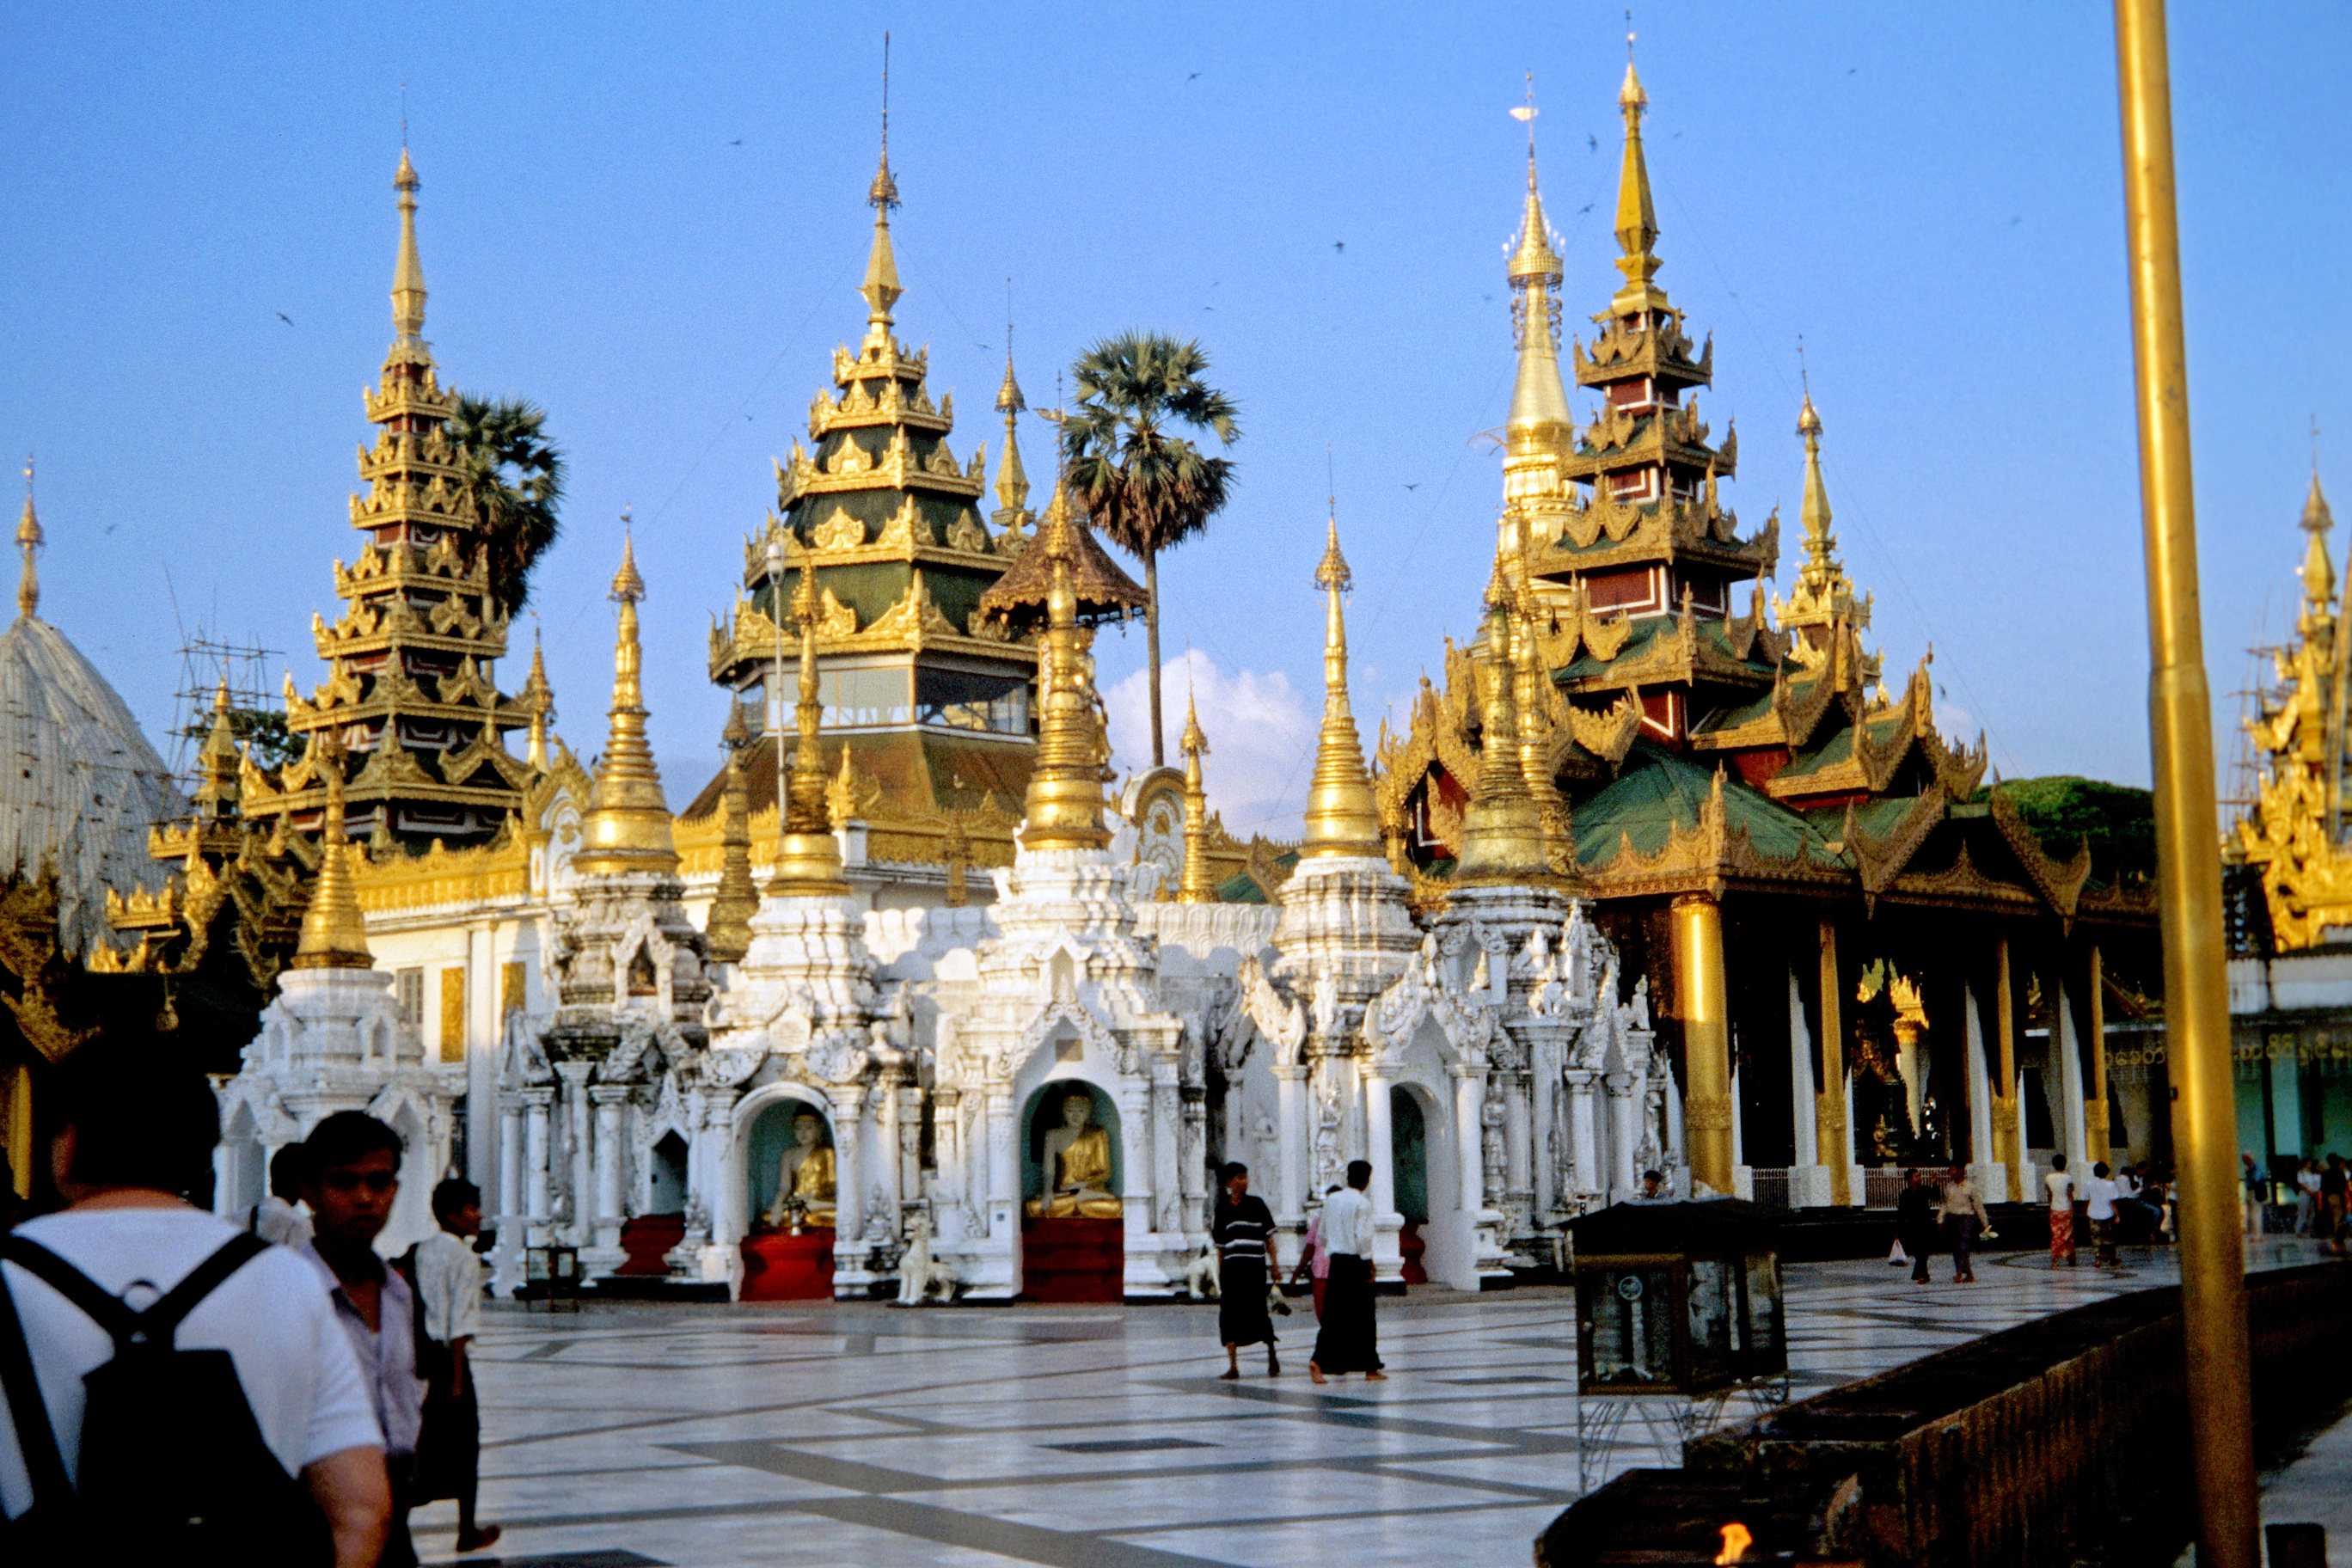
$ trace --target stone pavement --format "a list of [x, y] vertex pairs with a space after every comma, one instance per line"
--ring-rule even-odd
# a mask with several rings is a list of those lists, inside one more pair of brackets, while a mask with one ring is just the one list
[[[480, 1517], [507, 1525], [498, 1562], [725, 1568], [739, 1564], [1048, 1564], [1091, 1568], [1322, 1563], [1340, 1529], [1350, 1565], [1526, 1563], [1532, 1537], [1576, 1495], [1578, 1418], [1572, 1300], [1564, 1289], [1472, 1295], [1422, 1291], [1381, 1305], [1381, 1344], [1392, 1380], [1310, 1384], [1311, 1312], [1280, 1320], [1286, 1373], [1273, 1381], [1246, 1352], [1243, 1382], [1222, 1384], [1213, 1306], [903, 1309], [870, 1304], [591, 1309], [573, 1316], [493, 1309], [478, 1352], [485, 1430]], [[1928, 1287], [1878, 1261], [1796, 1265], [1788, 1269], [1788, 1321], [1798, 1396], [2032, 1317], [2175, 1278], [2168, 1250], [2127, 1252], [2126, 1270], [2055, 1269], [2039, 1254], [1983, 1256], [1975, 1286], [1952, 1285], [1943, 1258]], [[417, 1545], [427, 1563], [454, 1560], [454, 1504], [418, 1510]], [[1609, 1470], [1662, 1462], [1636, 1426], [1606, 1456]]]

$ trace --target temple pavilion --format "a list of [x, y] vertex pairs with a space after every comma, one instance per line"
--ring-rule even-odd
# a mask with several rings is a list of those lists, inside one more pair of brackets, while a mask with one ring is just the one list
[[1972, 1163], [1994, 1197], [2032, 1192], [2032, 1164], [2056, 1150], [2092, 1159], [2162, 1136], [2145, 1106], [2118, 1126], [2101, 1049], [2116, 965], [2136, 974], [2152, 963], [2153, 889], [2097, 864], [2087, 845], [2044, 843], [1986, 775], [1986, 751], [1937, 731], [1927, 658], [1891, 691], [1864, 638], [1872, 608], [1841, 562], [1820, 455], [1827, 426], [1807, 393], [1796, 426], [1802, 444], [1801, 557], [1788, 597], [1767, 596], [1780, 549], [1778, 514], [1745, 531], [1722, 493], [1737, 469], [1738, 439], [1727, 419], [1718, 438], [1699, 404], [1715, 369], [1711, 337], [1697, 344], [1664, 287], [1643, 132], [1649, 100], [1630, 60], [1618, 100], [1625, 130], [1614, 227], [1621, 279], [1568, 358], [1591, 410], [1579, 424], [1564, 388], [1558, 329], [1563, 266], [1542, 205], [1531, 139], [1523, 220], [1507, 265], [1518, 363], [1505, 437], [1498, 536], [1483, 631], [1466, 647], [1446, 646], [1442, 683], [1427, 679], [1402, 731], [1381, 735], [1378, 788], [1387, 852], [1425, 908], [1443, 908], [1462, 884], [1543, 878], [1597, 905], [1597, 921], [1627, 954], [1626, 985], [1645, 975], [1676, 1065], [1696, 1180], [1802, 1205], [1864, 1203], [1872, 1168], [1933, 1157]]

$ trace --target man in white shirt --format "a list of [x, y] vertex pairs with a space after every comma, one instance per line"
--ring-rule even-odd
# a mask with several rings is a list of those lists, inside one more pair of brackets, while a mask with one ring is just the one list
[[2050, 1257], [2053, 1267], [2062, 1261], [2071, 1267], [2077, 1263], [2077, 1255], [2074, 1234], [2074, 1205], [2076, 1195], [2076, 1179], [2067, 1172], [2067, 1156], [2060, 1152], [2053, 1157], [2053, 1169], [2044, 1179], [2049, 1194]]
[[[81, 1462], [91, 1386], [85, 1379], [117, 1358], [114, 1339], [90, 1310], [145, 1312], [242, 1236], [238, 1226], [193, 1206], [184, 1194], [206, 1180], [219, 1127], [215, 1098], [184, 1047], [164, 1050], [151, 1040], [106, 1039], [82, 1047], [62, 1062], [50, 1089], [61, 1124], [48, 1149], [52, 1176], [68, 1208], [23, 1224], [7, 1241], [0, 1281], [22, 1334], [20, 1357], [15, 1326], [0, 1321], [0, 1384], [33, 1382], [41, 1409], [0, 1391], [0, 1511], [19, 1523], [37, 1506], [42, 1522], [65, 1527], [83, 1561], [104, 1558], [89, 1535], [132, 1529], [107, 1500], [153, 1489], [152, 1477], [86, 1472]], [[318, 1277], [298, 1255], [268, 1247], [236, 1266], [180, 1318], [170, 1342], [176, 1352], [225, 1352], [246, 1408], [156, 1413], [217, 1448], [189, 1466], [232, 1469], [219, 1456], [259, 1438], [251, 1497], [203, 1500], [251, 1533], [242, 1543], [254, 1561], [326, 1561], [325, 1534], [337, 1568], [368, 1568], [378, 1562], [391, 1508], [380, 1433], [357, 1367]], [[278, 1556], [267, 1536], [281, 1531], [318, 1542], [316, 1559]], [[323, 1518], [301, 1518], [304, 1494]]]
[[423, 1331], [417, 1346], [419, 1370], [426, 1384], [414, 1501], [420, 1503], [449, 1496], [458, 1503], [457, 1550], [462, 1553], [487, 1549], [501, 1536], [500, 1526], [478, 1527], [476, 1518], [479, 1440], [478, 1405], [469, 1359], [470, 1343], [478, 1331], [486, 1270], [469, 1241], [481, 1227], [481, 1194], [470, 1181], [451, 1177], [436, 1186], [430, 1204], [439, 1229], [416, 1247], [410, 1259]]
[[2116, 1232], [2117, 1185], [2110, 1177], [2109, 1167], [2105, 1163], [2095, 1163], [2093, 1168], [2093, 1177], [2085, 1190], [2087, 1211], [2095, 1248], [2095, 1261], [2098, 1266], [2110, 1268], [2118, 1266]]
[[1324, 1384], [1329, 1375], [1361, 1370], [1369, 1382], [1386, 1380], [1379, 1354], [1371, 1265], [1375, 1229], [1370, 1203], [1365, 1193], [1372, 1174], [1370, 1162], [1357, 1160], [1347, 1167], [1347, 1189], [1326, 1198], [1321, 1217], [1321, 1243], [1331, 1258], [1321, 1324], [1309, 1370], [1313, 1383]]

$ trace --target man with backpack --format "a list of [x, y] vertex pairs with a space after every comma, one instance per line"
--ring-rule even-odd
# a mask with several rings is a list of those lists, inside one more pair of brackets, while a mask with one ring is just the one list
[[333, 1313], [355, 1355], [383, 1436], [384, 1458], [392, 1486], [392, 1510], [381, 1568], [414, 1568], [416, 1561], [406, 1523], [424, 1405], [424, 1385], [417, 1373], [414, 1296], [406, 1281], [373, 1248], [397, 1197], [403, 1142], [395, 1130], [362, 1111], [339, 1111], [323, 1119], [305, 1141], [305, 1198], [314, 1216], [315, 1237], [306, 1255], [330, 1291]]
[[59, 1125], [47, 1148], [52, 1182], [68, 1205], [0, 1238], [0, 1562], [107, 1564], [244, 1563], [365, 1568], [377, 1563], [391, 1512], [381, 1435], [349, 1343], [310, 1264], [189, 1203], [208, 1179], [219, 1119], [214, 1094], [189, 1051], [120, 1036], [84, 1045], [59, 1063], [48, 1088]]

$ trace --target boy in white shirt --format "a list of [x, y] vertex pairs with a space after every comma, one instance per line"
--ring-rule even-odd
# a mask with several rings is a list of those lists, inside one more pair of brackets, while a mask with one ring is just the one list
[[2093, 1168], [2093, 1177], [2086, 1188], [2087, 1209], [2095, 1247], [2095, 1261], [2099, 1267], [2118, 1267], [2116, 1233], [2116, 1203], [2119, 1194], [2116, 1183], [2111, 1179], [2108, 1164], [2097, 1162]]

